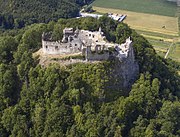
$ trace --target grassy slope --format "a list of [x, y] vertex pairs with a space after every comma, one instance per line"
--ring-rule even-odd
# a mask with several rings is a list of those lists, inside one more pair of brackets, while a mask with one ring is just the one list
[[148, 13], [160, 15], [169, 16], [175, 16], [176, 10], [176, 4], [171, 2], [167, 2], [166, 0], [94, 0], [96, 1], [92, 4], [95, 6], [100, 7], [111, 8], [125, 10], [133, 11], [135, 12]]

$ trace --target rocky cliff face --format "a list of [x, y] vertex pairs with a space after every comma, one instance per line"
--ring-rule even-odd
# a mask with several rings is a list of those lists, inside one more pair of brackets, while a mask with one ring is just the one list
[[115, 70], [114, 68], [115, 74], [115, 76], [120, 77], [122, 81], [122, 84], [121, 84], [123, 88], [130, 88], [137, 78], [139, 74], [139, 67], [137, 62], [132, 60], [131, 58], [129, 58], [125, 59], [122, 63], [121, 61], [117, 61], [117, 63], [115, 65]]
[[133, 48], [131, 47], [129, 52], [127, 58], [122, 58], [120, 57], [118, 52], [114, 53], [111, 57], [112, 57], [113, 62], [111, 66], [110, 77], [110, 83], [107, 87], [113, 90], [117, 90], [118, 91], [124, 89], [128, 90], [130, 89], [132, 85], [138, 77], [139, 75], [139, 67], [138, 63], [135, 59]]
[[128, 87], [128, 88], [133, 84], [137, 77], [139, 73], [139, 67], [138, 63], [135, 59], [135, 57], [133, 47], [131, 43], [129, 50], [129, 52], [128, 57], [123, 60], [119, 59], [119, 63], [118, 61], [117, 66], [119, 66], [119, 69], [121, 73], [122, 71], [121, 75], [123, 79], [123, 87]]

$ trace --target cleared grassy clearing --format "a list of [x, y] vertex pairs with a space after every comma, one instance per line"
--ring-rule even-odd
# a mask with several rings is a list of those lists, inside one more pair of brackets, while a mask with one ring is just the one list
[[177, 45], [173, 48], [175, 49], [171, 49], [173, 50], [170, 52], [169, 58], [171, 58], [176, 61], [180, 62], [180, 45], [179, 44], [175, 44]]
[[175, 16], [176, 12], [176, 7], [177, 9], [176, 3], [168, 2], [165, 0], [95, 0], [95, 3], [94, 1], [93, 6], [108, 8], [117, 9], [132, 11], [136, 12], [147, 13], [159, 15], [168, 16]]
[[153, 46], [155, 50], [156, 50], [158, 54], [161, 52], [162, 52], [161, 55], [163, 55], [164, 58], [166, 51], [167, 53], [168, 48], [171, 43], [170, 42], [166, 42], [158, 40], [157, 40], [150, 38], [146, 38]]
[[[172, 43], [173, 42], [167, 42], [158, 40], [151, 38], [146, 38], [153, 46], [156, 51], [160, 56], [164, 57], [169, 47]], [[180, 62], [180, 44], [178, 43], [176, 43], [171, 49], [169, 53], [168, 58], [170, 58], [176, 61]]]
[[[98, 12], [105, 13], [109, 13], [126, 14], [127, 16], [127, 17], [124, 22], [128, 24], [131, 28], [138, 30], [147, 31], [156, 33], [160, 33], [173, 36], [178, 36], [178, 18], [172, 17], [162, 16], [149, 14], [133, 12], [129, 11], [114, 9], [106, 8], [96, 7], [92, 7]], [[165, 26], [165, 28], [162, 27]]]

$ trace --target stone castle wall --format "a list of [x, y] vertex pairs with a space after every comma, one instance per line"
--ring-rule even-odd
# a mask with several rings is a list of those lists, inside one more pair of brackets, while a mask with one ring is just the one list
[[[49, 40], [48, 42], [48, 38], [51, 38], [50, 33], [43, 33], [42, 40], [42, 48], [44, 53], [47, 54], [53, 54], [51, 55], [60, 54], [67, 54], [80, 53], [85, 54], [86, 59], [89, 60], [107, 60], [109, 56], [109, 54], [108, 52], [99, 54], [99, 50], [98, 52], [96, 51], [92, 54], [91, 50], [96, 50], [96, 46], [99, 47], [99, 44], [101, 49], [102, 50], [106, 49], [104, 45], [101, 45], [103, 42], [103, 44], [105, 43], [104, 40], [103, 32], [101, 30], [93, 32], [85, 30], [79, 30], [73, 31], [73, 29], [71, 28], [65, 28], [63, 31], [63, 36], [64, 34], [62, 41], [53, 41]], [[87, 49], [87, 46], [89, 46], [91, 47], [89, 52], [90, 53], [86, 54], [85, 53]], [[102, 43], [100, 43], [101, 41]]]
[[109, 52], [104, 52], [103, 54], [95, 53], [90, 53], [87, 55], [86, 56], [86, 60], [91, 61], [97, 61], [108, 60], [109, 58]]
[[106, 39], [101, 30], [93, 32], [85, 30], [79, 30], [73, 31], [73, 29], [71, 28], [65, 28], [63, 31], [63, 37], [62, 41], [52, 41], [47, 39], [52, 37], [47, 32], [47, 36], [44, 32], [42, 38], [42, 48], [44, 53], [46, 54], [50, 54], [55, 55], [55, 54], [59, 55], [64, 54], [69, 54], [80, 53], [85, 56], [85, 57], [87, 61], [89, 60], [93, 61], [98, 60], [96, 61], [103, 60], [108, 60], [110, 56], [110, 52], [108, 48], [111, 47], [115, 49], [115, 51], [114, 56], [115, 56], [121, 61], [129, 57], [134, 61], [134, 55], [132, 47], [132, 42], [130, 38], [126, 39], [126, 42], [120, 45], [116, 44], [109, 43], [103, 39]]
[[74, 45], [68, 44], [62, 44], [61, 42], [55, 41], [57, 42], [46, 41], [42, 40], [42, 44], [43, 52], [46, 54], [53, 54], [51, 55], [60, 54], [69, 54], [81, 52], [81, 49], [82, 45], [76, 45], [76, 47], [74, 43]]
[[[121, 87], [127, 88], [131, 86], [136, 79], [139, 73], [139, 68], [138, 64], [135, 60], [135, 59], [132, 42], [130, 38], [126, 39], [126, 42], [120, 45], [118, 44], [108, 43], [106, 40], [105, 42], [103, 34], [100, 29], [100, 31], [94, 32], [83, 30], [73, 31], [72, 27], [65, 30], [64, 31], [64, 36], [62, 41], [54, 41], [48, 40], [43, 34], [42, 41], [42, 48], [44, 53], [47, 54], [58, 54], [56, 55], [67, 54], [80, 53], [85, 56], [85, 60], [69, 60], [62, 63], [69, 64], [76, 62], [86, 62], [90, 61], [91, 62], [113, 59], [115, 60], [114, 68], [113, 68], [111, 83], [108, 88], [111, 89], [111, 86], [116, 88], [118, 90], [123, 88]], [[112, 81], [114, 80], [119, 80], [117, 81]], [[111, 49], [111, 51], [108, 50]]]

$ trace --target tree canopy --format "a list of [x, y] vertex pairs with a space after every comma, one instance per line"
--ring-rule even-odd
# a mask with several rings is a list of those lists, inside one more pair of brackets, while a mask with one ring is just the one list
[[[149, 136], [166, 137], [170, 136], [175, 137], [180, 136], [180, 101], [180, 78], [177, 71], [180, 67], [178, 63], [170, 60], [165, 60], [158, 56], [150, 43], [143, 37], [138, 34], [126, 24], [117, 22], [105, 16], [99, 19], [90, 18], [70, 19], [60, 19], [56, 22], [52, 21], [47, 24], [42, 23], [31, 25], [17, 31], [13, 30], [5, 32], [0, 37], [0, 122], [0, 136], [5, 137], [11, 136], [24, 137], [45, 137], [49, 136], [56, 137], [102, 137], [140, 137]], [[130, 89], [108, 88], [110, 83], [112, 87], [115, 82], [121, 81], [121, 79], [116, 79], [111, 75], [114, 65], [114, 61], [103, 61], [99, 63], [79, 63], [66, 66], [62, 66], [57, 64], [52, 64], [47, 67], [39, 66], [37, 58], [33, 58], [32, 54], [36, 51], [41, 48], [41, 37], [42, 33], [51, 31], [54, 39], [62, 39], [62, 31], [64, 27], [69, 27], [92, 30], [97, 30], [100, 26], [107, 37], [107, 41], [122, 43], [127, 37], [131, 36], [135, 53], [135, 57], [140, 67], [140, 75]]]
[[75, 17], [79, 15], [79, 8], [85, 4], [87, 4], [92, 0], [9, 0], [3, 1], [5, 0], [0, 0], [0, 28], [4, 29], [21, 28], [27, 25], [35, 23], [47, 23], [50, 21], [56, 21], [60, 18], [66, 18]]

